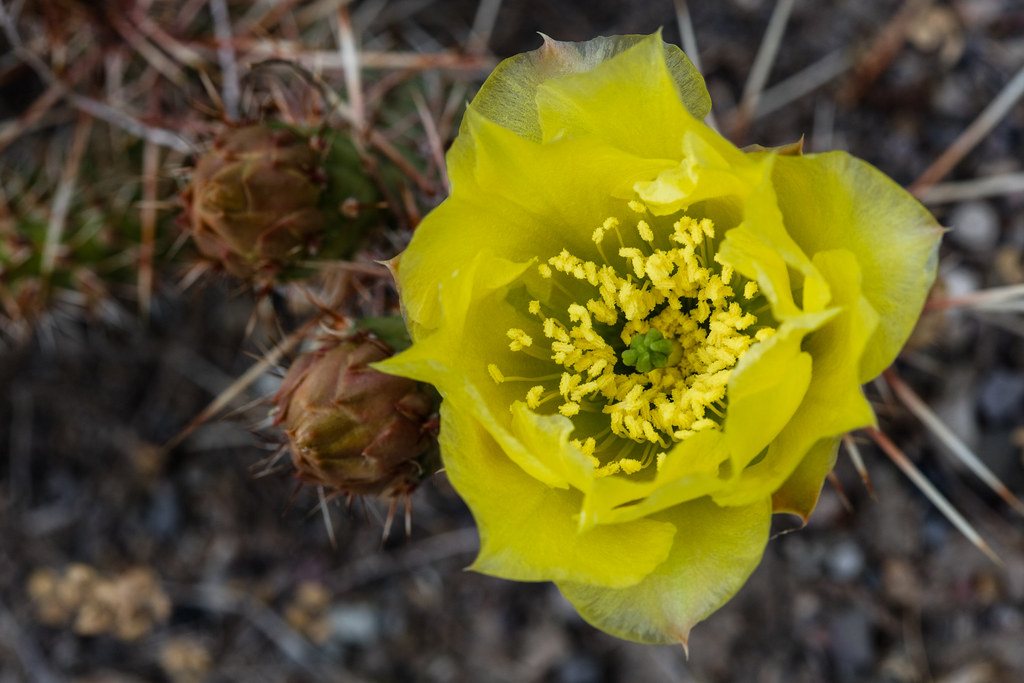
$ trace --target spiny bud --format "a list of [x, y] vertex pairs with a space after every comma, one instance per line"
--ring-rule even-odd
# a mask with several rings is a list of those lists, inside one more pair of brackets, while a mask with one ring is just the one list
[[434, 409], [432, 398], [415, 381], [379, 372], [368, 365], [393, 355], [392, 348], [365, 331], [331, 340], [320, 348], [299, 357], [288, 371], [274, 400], [277, 408], [274, 424], [283, 426], [288, 436], [297, 478], [308, 483], [327, 486], [348, 494], [397, 497], [408, 494], [428, 472], [422, 462], [435, 440], [429, 426]]
[[243, 279], [279, 271], [314, 248], [324, 229], [324, 219], [317, 206], [324, 184], [318, 179], [319, 157], [306, 141], [292, 132], [258, 125], [229, 130], [217, 138], [212, 148], [199, 158], [190, 184], [184, 194], [188, 226], [197, 247], [204, 256], [220, 263], [230, 274]]
[[346, 258], [355, 250], [369, 225], [360, 209], [375, 205], [376, 193], [370, 181], [362, 174], [357, 153], [345, 136], [335, 135], [330, 142], [318, 137], [309, 137], [289, 129], [260, 124], [226, 130], [216, 138], [211, 148], [198, 159], [191, 180], [182, 197], [186, 209], [183, 219], [200, 253], [235, 277], [263, 284], [276, 281], [322, 250], [332, 258]]

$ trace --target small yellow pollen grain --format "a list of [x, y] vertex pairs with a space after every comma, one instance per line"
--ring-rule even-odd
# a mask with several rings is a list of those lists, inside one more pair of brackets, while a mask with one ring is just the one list
[[574, 374], [566, 372], [563, 372], [560, 379], [559, 386], [559, 393], [563, 396], [567, 397], [581, 382], [582, 378], [580, 374]]
[[654, 234], [649, 224], [645, 221], [641, 220], [637, 224], [638, 233], [643, 240], [650, 242], [654, 240]]
[[756, 281], [748, 281], [744, 287], [743, 295], [745, 299], [751, 299], [757, 295], [758, 291], [758, 287]]
[[544, 320], [543, 326], [543, 330], [546, 337], [562, 342], [569, 342], [569, 336], [554, 318], [548, 318]]
[[755, 334], [755, 339], [759, 341], [763, 341], [767, 339], [772, 336], [775, 332], [774, 328], [765, 327], [758, 330]]
[[663, 465], [664, 461], [668, 454], [664, 452], [659, 452], [656, 457], [656, 467], [659, 472]]
[[594, 472], [594, 476], [599, 478], [609, 476], [615, 474], [620, 470], [620, 466], [618, 462], [612, 462], [602, 467], [596, 468]]
[[639, 201], [635, 200], [630, 200], [628, 203], [629, 208], [635, 212], [641, 214], [646, 213], [646, 208], [644, 204]]
[[634, 272], [637, 277], [643, 277], [645, 271], [644, 258], [642, 253], [639, 249], [631, 247], [622, 247], [619, 251], [619, 256], [623, 258], [631, 261]]
[[563, 404], [559, 407], [559, 412], [564, 416], [569, 417], [573, 417], [579, 413], [580, 407], [578, 403], [572, 402], [568, 402]]
[[708, 218], [704, 218], [700, 220], [698, 226], [700, 231], [702, 231], [706, 237], [714, 237], [714, 225], [712, 221]]
[[492, 363], [487, 366], [487, 369], [491, 377], [496, 383], [500, 384], [504, 382], [505, 378], [503, 374], [500, 370], [495, 364]]
[[604, 228], [600, 227], [595, 229], [592, 235], [592, 241], [597, 244], [601, 244], [603, 240], [605, 232]]
[[509, 345], [510, 350], [515, 351], [519, 351], [526, 347], [530, 347], [533, 342], [532, 338], [522, 330], [517, 328], [512, 328], [507, 331], [507, 335], [511, 341]]
[[621, 470], [627, 474], [632, 474], [642, 469], [643, 465], [641, 462], [635, 459], [627, 458], [622, 458], [615, 462], [620, 466]]
[[552, 278], [552, 269], [546, 264], [540, 264], [538, 267], [538, 271], [543, 278]]
[[541, 315], [541, 308], [539, 300], [533, 300], [529, 302], [528, 309], [531, 314], [537, 316]]
[[544, 389], [543, 385], [536, 385], [529, 390], [526, 395], [526, 401], [529, 408], [534, 410], [539, 407]]
[[582, 453], [591, 463], [596, 468], [600, 467], [600, 462], [594, 454], [596, 443], [595, 439], [592, 437], [588, 437], [584, 440], [576, 439], [570, 441], [571, 445], [579, 449]]

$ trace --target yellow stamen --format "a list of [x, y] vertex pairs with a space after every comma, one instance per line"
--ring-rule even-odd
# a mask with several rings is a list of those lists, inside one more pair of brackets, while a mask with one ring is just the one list
[[[592, 435], [572, 442], [594, 466], [594, 476], [633, 475], [654, 462], [660, 471], [672, 444], [705, 430], [720, 430], [726, 408], [728, 383], [733, 369], [754, 342], [766, 340], [775, 330], [743, 307], [760, 292], [755, 281], [744, 282], [741, 301], [733, 287], [734, 270], [714, 253], [715, 225], [710, 219], [654, 217], [640, 201], [632, 200], [628, 208], [645, 218], [637, 221], [632, 245], [625, 243], [616, 218], [610, 216], [591, 234], [603, 263], [584, 259], [565, 249], [538, 266], [541, 277], [550, 278], [556, 271], [580, 283], [571, 293], [556, 280], [555, 285], [570, 298], [562, 314], [545, 318], [539, 301], [531, 300], [527, 309], [535, 317], [543, 339], [519, 327], [506, 330], [512, 352], [539, 345], [532, 357], [556, 364], [559, 372], [526, 391], [527, 407], [537, 411], [550, 399], [560, 398], [557, 413], [572, 420], [585, 411], [588, 417], [576, 426], [589, 425], [603, 413], [607, 421], [600, 444]], [[665, 339], [658, 362], [638, 363], [636, 355], [648, 347], [636, 344], [626, 363], [621, 355], [638, 335], [653, 340], [654, 329]], [[619, 242], [618, 256], [626, 261], [628, 272], [622, 273], [606, 259], [601, 246], [609, 231], [615, 231]], [[509, 381], [493, 363], [487, 369], [497, 383]], [[580, 300], [581, 287], [593, 286], [593, 296]], [[656, 248], [659, 238], [666, 244], [671, 248]]]
[[652, 242], [654, 239], [654, 234], [649, 224], [646, 221], [642, 220], [637, 223], [638, 233], [642, 239], [648, 242]]
[[500, 384], [504, 382], [505, 378], [503, 374], [500, 370], [495, 364], [491, 363], [487, 367], [488, 372], [495, 383]]
[[530, 347], [533, 342], [532, 338], [521, 329], [513, 328], [506, 331], [511, 341], [509, 346], [511, 351], [519, 351], [526, 347]]
[[539, 407], [544, 390], [544, 386], [540, 385], [536, 385], [529, 390], [526, 395], [526, 401], [529, 408], [534, 410]]
[[629, 458], [624, 458], [617, 461], [617, 464], [620, 466], [621, 470], [627, 474], [632, 474], [643, 468], [643, 466], [641, 462], [637, 460]]

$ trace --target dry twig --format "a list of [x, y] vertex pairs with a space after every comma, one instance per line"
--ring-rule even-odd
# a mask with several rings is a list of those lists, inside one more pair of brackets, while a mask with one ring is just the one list
[[974, 528], [934, 486], [907, 457], [885, 434], [873, 427], [863, 428], [868, 435], [930, 501], [962, 534], [995, 563], [1001, 566], [1002, 562]]

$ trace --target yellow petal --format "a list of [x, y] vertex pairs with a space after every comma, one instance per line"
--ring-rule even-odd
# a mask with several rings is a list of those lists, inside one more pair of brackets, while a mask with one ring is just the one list
[[[710, 100], [701, 76], [678, 47], [663, 43], [659, 32], [649, 36], [624, 36], [602, 37], [579, 43], [555, 41], [545, 36], [543, 46], [537, 50], [505, 59], [493, 72], [472, 102], [471, 107], [490, 120], [524, 138], [538, 142], [542, 139], [541, 122], [538, 107], [538, 91], [545, 84], [579, 74], [583, 81], [582, 90], [591, 90], [619, 73], [601, 73], [605, 64], [617, 62], [615, 57], [625, 52], [635, 51], [626, 61], [626, 68], [632, 68], [628, 75], [639, 77], [639, 81], [627, 83], [639, 94], [657, 98], [674, 97], [675, 101], [666, 103], [671, 108], [680, 103], [694, 118], [703, 119], [710, 109]], [[637, 98], [630, 104], [637, 113], [646, 102]], [[618, 92], [613, 99], [622, 99], [629, 92]], [[574, 127], [568, 120], [565, 125]], [[667, 106], [659, 101], [657, 106]]]
[[529, 581], [571, 581], [626, 588], [640, 581], [667, 558], [677, 529], [671, 521], [647, 519], [616, 525], [608, 525], [583, 532], [578, 531], [575, 517], [582, 496], [574, 490], [548, 487], [527, 474], [507, 457], [501, 446], [467, 413], [455, 401], [445, 401], [442, 406], [441, 448], [447, 475], [472, 511], [480, 531], [481, 551], [471, 569], [507, 579]]
[[[379, 370], [433, 384], [445, 399], [471, 405], [477, 416], [510, 450], [510, 455], [531, 475], [551, 486], [566, 487], [568, 483], [564, 476], [547, 464], [547, 454], [531, 452], [510, 433], [508, 407], [521, 393], [512, 383], [496, 385], [488, 368], [506, 349], [504, 334], [512, 321], [517, 321], [516, 312], [504, 300], [504, 293], [508, 285], [519, 278], [529, 264], [517, 264], [482, 252], [436, 286], [438, 297], [438, 317], [449, 323], [434, 330], [421, 329], [412, 347], [372, 366]], [[467, 333], [479, 340], [473, 344], [464, 344]]]
[[[699, 121], [708, 111], [703, 81], [690, 62], [678, 49], [664, 44], [658, 34], [641, 38], [622, 52], [602, 61], [586, 71], [543, 81], [537, 88], [536, 100], [543, 141], [569, 139], [587, 135], [637, 155], [657, 158], [670, 148], [674, 156], [684, 133], [695, 126], [704, 126]], [[678, 62], [686, 71], [682, 76], [691, 93], [699, 96], [696, 118], [688, 109], [674, 84], [678, 82], [665, 58], [668, 52], [676, 55]]]
[[729, 452], [726, 448], [723, 434], [716, 430], [706, 430], [676, 444], [669, 450], [653, 478], [643, 479], [615, 476], [596, 478], [584, 500], [580, 521], [582, 529], [601, 524], [611, 524], [639, 519], [685, 502], [692, 501], [720, 490], [725, 485], [719, 474], [722, 463], [729, 461]]
[[768, 538], [771, 508], [768, 498], [748, 506], [722, 508], [704, 498], [662, 512], [652, 518], [675, 526], [678, 530], [669, 557], [637, 585], [621, 589], [575, 582], [557, 581], [561, 592], [591, 624], [620, 638], [651, 644], [686, 644], [691, 628], [724, 604], [736, 593], [759, 563]]
[[864, 296], [878, 315], [880, 322], [860, 363], [859, 380], [863, 382], [873, 378], [892, 362], [913, 328], [935, 276], [939, 240], [943, 231], [924, 207], [890, 179], [865, 162], [840, 152], [775, 159], [774, 181], [781, 211], [786, 218], [786, 228], [807, 254], [833, 249], [847, 249], [854, 255], [863, 275]]
[[695, 124], [682, 136], [682, 159], [677, 167], [662, 172], [654, 181], [638, 182], [633, 186], [637, 193], [656, 215], [668, 215], [708, 199], [730, 196], [745, 199], [765, 178], [765, 173], [770, 167], [770, 157], [745, 155], [714, 131], [702, 124]]
[[858, 361], [877, 324], [877, 317], [861, 294], [860, 275], [856, 261], [851, 253], [844, 250], [817, 253], [814, 263], [826, 277], [839, 313], [807, 339], [803, 349], [813, 358], [811, 382], [801, 403], [785, 427], [770, 445], [764, 458], [746, 468], [733, 490], [714, 496], [719, 504], [741, 504], [756, 499], [766, 491], [774, 492], [792, 475], [816, 442], [874, 422], [874, 415], [857, 381]]
[[813, 445], [792, 474], [772, 496], [772, 505], [774, 513], [787, 513], [797, 515], [806, 524], [817, 503], [825, 479], [834, 466], [840, 437], [830, 437], [821, 439]]
[[[651, 178], [678, 162], [668, 159], [650, 159], [634, 156], [593, 139], [570, 140], [541, 146], [526, 140], [470, 111], [464, 119], [471, 134], [459, 138], [478, 151], [469, 156], [448, 154], [454, 193], [420, 223], [396, 270], [409, 325], [436, 329], [441, 323], [436, 283], [447, 281], [483, 250], [513, 261], [526, 261], [570, 248], [583, 255], [592, 251], [591, 231], [608, 217], [609, 197], [631, 197], [633, 183]], [[586, 173], [568, 172], [577, 167], [582, 159], [587, 160]]]

